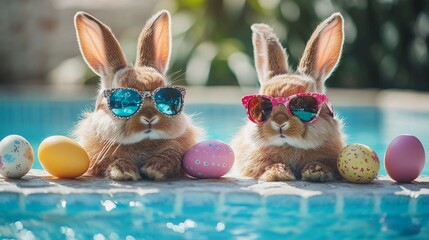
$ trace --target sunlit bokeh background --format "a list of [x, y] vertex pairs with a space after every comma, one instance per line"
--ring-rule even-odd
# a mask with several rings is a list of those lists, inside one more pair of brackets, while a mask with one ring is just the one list
[[73, 15], [78, 11], [83, 10], [95, 16], [111, 27], [119, 40], [128, 60], [135, 61], [137, 38], [146, 20], [159, 9], [168, 9], [172, 14], [172, 25], [173, 51], [171, 57], [169, 75], [177, 84], [199, 86], [257, 86], [257, 79], [253, 64], [253, 54], [250, 25], [261, 22], [270, 24], [275, 30], [290, 57], [290, 64], [295, 67], [303, 52], [306, 42], [318, 23], [336, 11], [341, 12], [345, 19], [345, 44], [341, 65], [327, 83], [328, 87], [355, 88], [390, 88], [422, 90], [429, 90], [429, 59], [428, 55], [429, 15], [429, 1], [419, 0], [412, 1], [400, 0], [309, 0], [305, 1], [283, 0], [144, 0], [126, 0], [122, 1], [108, 0], [46, 0], [31, 1], [0, 0], [0, 85], [50, 84], [59, 85], [69, 85], [96, 84], [98, 79], [83, 62], [79, 52], [73, 25]]
[[[0, 139], [12, 133], [26, 136], [36, 148], [45, 137], [56, 134], [69, 135], [84, 110], [91, 110], [99, 79], [84, 62], [80, 53], [73, 22], [74, 15], [79, 11], [86, 11], [111, 27], [130, 63], [135, 62], [138, 36], [147, 20], [161, 9], [168, 9], [172, 16], [172, 52], [168, 77], [177, 85], [186, 85], [188, 91], [186, 112], [195, 115], [194, 120], [208, 133], [205, 137], [229, 142], [237, 131], [247, 120], [239, 101], [243, 94], [256, 92], [259, 85], [254, 66], [251, 25], [255, 23], [266, 23], [272, 26], [289, 55], [289, 62], [292, 68], [296, 68], [307, 42], [317, 25], [334, 12], [341, 12], [345, 19], [345, 43], [340, 65], [326, 83], [330, 90], [329, 95], [340, 117], [344, 118], [348, 143], [359, 142], [369, 144], [381, 157], [387, 145], [395, 136], [405, 133], [416, 134], [427, 146], [429, 129], [423, 126], [428, 119], [429, 85], [429, 0], [350, 0], [346, 1], [328, 0], [129, 0], [118, 1], [113, 0], [0, 0]], [[408, 113], [403, 109], [419, 109], [423, 115]], [[352, 106], [362, 106], [371, 108], [359, 109]]]

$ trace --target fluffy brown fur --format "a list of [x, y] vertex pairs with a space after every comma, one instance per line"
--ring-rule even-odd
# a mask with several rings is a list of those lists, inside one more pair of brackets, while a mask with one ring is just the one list
[[192, 125], [190, 118], [183, 113], [170, 119], [158, 112], [150, 99], [144, 100], [142, 109], [128, 120], [115, 118], [108, 109], [107, 100], [100, 95], [102, 91], [109, 88], [126, 87], [133, 88], [143, 91], [150, 91], [170, 84], [164, 75], [168, 65], [171, 45], [170, 30], [170, 17], [167, 11], [160, 11], [147, 22], [140, 35], [135, 65], [128, 65], [118, 42], [108, 27], [95, 18], [83, 12], [77, 13], [75, 17], [75, 25], [81, 51], [86, 62], [93, 71], [100, 76], [101, 81], [99, 94], [94, 111], [85, 113], [83, 119], [77, 124], [74, 134], [77, 139], [88, 152], [91, 162], [88, 174], [98, 176], [106, 177], [116, 180], [137, 180], [143, 177], [156, 180], [164, 180], [178, 177], [183, 175], [181, 161], [184, 154], [197, 140], [199, 129]]
[[[310, 124], [305, 124], [296, 117], [290, 115], [284, 105], [278, 105], [273, 111], [268, 121], [262, 125], [257, 125], [249, 121], [241, 130], [233, 140], [232, 145], [236, 154], [236, 166], [244, 175], [267, 181], [284, 181], [300, 179], [311, 181], [332, 181], [340, 177], [336, 164], [340, 152], [345, 145], [341, 121], [336, 117], [332, 117], [326, 105], [322, 109], [318, 119]], [[336, 66], [341, 54], [343, 42], [343, 19], [341, 15], [336, 13], [321, 23], [317, 28], [308, 42], [302, 59], [296, 72], [291, 72], [287, 64], [287, 56], [276, 35], [268, 25], [255, 23], [252, 27], [255, 64], [261, 86], [259, 93], [275, 97], [287, 97], [297, 93], [312, 92], [326, 93], [324, 83]]]

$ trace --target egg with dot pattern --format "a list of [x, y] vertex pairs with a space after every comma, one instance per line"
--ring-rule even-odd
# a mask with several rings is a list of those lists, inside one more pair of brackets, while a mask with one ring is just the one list
[[347, 146], [341, 151], [337, 164], [338, 169], [341, 175], [348, 181], [354, 183], [368, 183], [372, 181], [377, 176], [379, 172], [380, 166], [379, 160], [377, 154], [369, 147], [365, 145], [361, 144], [352, 144]]
[[221, 141], [217, 140], [208, 140], [196, 144], [189, 149], [185, 154], [182, 162], [184, 170], [187, 174], [193, 177], [198, 178], [219, 178], [226, 174], [230, 170], [233, 165], [235, 157], [234, 153], [231, 147], [227, 144]]

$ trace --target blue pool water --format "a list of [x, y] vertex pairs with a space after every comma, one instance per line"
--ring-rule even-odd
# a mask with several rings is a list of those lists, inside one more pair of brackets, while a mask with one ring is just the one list
[[[113, 196], [97, 194], [81, 194], [69, 196], [36, 194], [28, 196], [23, 209], [19, 209], [19, 197], [12, 194], [0, 194], [0, 239], [93, 239], [97, 240], [112, 239], [227, 239], [429, 239], [429, 197], [420, 198], [416, 203], [416, 213], [410, 215], [407, 210], [408, 205], [412, 200], [407, 197], [388, 197], [380, 199], [379, 212], [373, 212], [374, 202], [369, 195], [350, 199], [344, 198], [342, 214], [336, 213], [336, 205], [332, 196], [322, 196], [303, 200], [295, 196], [276, 196], [266, 197], [263, 201], [252, 196], [243, 196], [247, 201], [238, 201], [234, 196], [230, 197], [226, 196], [220, 205], [217, 195], [208, 193], [195, 195], [191, 192], [181, 195], [182, 205], [176, 203], [178, 196], [170, 193], [158, 194], [149, 194], [141, 196], [130, 194], [117, 194]], [[301, 201], [306, 201], [307, 212], [302, 214]], [[198, 201], [192, 200], [203, 196], [204, 200]]]
[[[101, 193], [61, 194], [33, 194], [27, 195], [11, 192], [0, 192], [0, 239], [204, 239], [393, 239], [429, 239], [429, 195], [422, 195], [416, 199], [405, 196], [377, 196], [377, 193], [344, 196], [336, 194], [326, 194], [306, 199], [296, 196], [260, 196], [256, 194], [241, 195], [233, 192], [223, 193], [215, 191], [201, 192], [189, 191], [190, 187], [180, 192], [173, 184], [170, 191], [140, 195], [132, 193], [105, 194]], [[67, 135], [78, 119], [83, 109], [91, 109], [91, 101], [27, 101], [21, 100], [7, 101], [1, 100], [0, 105], [0, 138], [13, 134], [19, 134], [28, 139], [37, 153], [38, 144], [46, 137], [52, 135]], [[399, 134], [407, 133], [416, 135], [422, 142], [425, 148], [429, 149], [429, 113], [406, 111], [385, 110], [372, 107], [351, 107], [347, 108], [336, 108], [336, 112], [343, 118], [346, 124], [345, 131], [348, 136], [348, 143], [361, 143], [371, 146], [382, 160], [388, 143]], [[207, 130], [207, 139], [217, 139], [228, 142], [234, 134], [247, 120], [243, 108], [238, 105], [196, 105], [188, 104], [185, 111], [190, 114], [195, 114], [196, 121]], [[86, 183], [78, 180], [63, 187], [73, 187], [80, 184], [84, 188]], [[429, 175], [429, 167], [427, 163], [422, 175]], [[34, 183], [24, 181], [17, 184], [27, 185], [31, 188]], [[127, 188], [138, 188], [140, 183], [136, 185], [123, 185]], [[33, 168], [42, 169], [37, 160]], [[387, 175], [382, 165], [380, 175]], [[141, 186], [148, 186], [144, 181]]]
[[[36, 153], [39, 143], [45, 138], [52, 135], [68, 135], [79, 118], [83, 109], [92, 109], [91, 101], [38, 101], [18, 100], [8, 101], [2, 100], [0, 104], [0, 139], [10, 134], [19, 134], [29, 140]], [[408, 111], [384, 110], [374, 107], [337, 107], [336, 111], [344, 120], [348, 143], [360, 143], [371, 146], [383, 162], [385, 149], [394, 138], [401, 134], [413, 134], [421, 140], [425, 149], [429, 149], [429, 129], [426, 125], [429, 121], [429, 113]], [[196, 122], [206, 130], [206, 139], [216, 139], [229, 142], [238, 129], [247, 121], [244, 110], [241, 105], [220, 105], [216, 104], [202, 105], [188, 104], [184, 110], [189, 114], [193, 114]], [[422, 175], [429, 175], [429, 164], [426, 164]], [[383, 163], [379, 175], [387, 175]], [[33, 168], [42, 169], [40, 163], [36, 160]]]

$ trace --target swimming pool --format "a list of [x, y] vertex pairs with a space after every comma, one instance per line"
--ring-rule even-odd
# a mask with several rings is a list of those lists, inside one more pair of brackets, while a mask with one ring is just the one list
[[[218, 239], [346, 239], [388, 239], [392, 238], [429, 239], [429, 195], [423, 183], [419, 185], [414, 184], [398, 185], [383, 179], [369, 185], [360, 185], [344, 183], [330, 184], [310, 184], [305, 182], [281, 183], [259, 183], [253, 180], [229, 178], [218, 180], [189, 180], [160, 183], [144, 181], [122, 183], [98, 180], [53, 180], [42, 176], [31, 176], [24, 180], [0, 180], [0, 239]], [[91, 101], [53, 101], [1, 100], [0, 138], [10, 134], [17, 134], [27, 137], [36, 152], [38, 145], [45, 137], [56, 134], [67, 135], [83, 109], [91, 109]], [[429, 121], [429, 113], [408, 111], [385, 110], [374, 107], [340, 107], [335, 110], [345, 120], [348, 143], [361, 143], [371, 146], [382, 160], [386, 146], [397, 134], [410, 133], [419, 137], [425, 148], [429, 148], [429, 129], [423, 127]], [[185, 111], [193, 115], [198, 123], [206, 129], [208, 139], [218, 139], [228, 142], [240, 126], [247, 121], [241, 105], [212, 104], [208, 105], [188, 104]], [[427, 163], [422, 175], [429, 175], [429, 168]], [[42, 169], [37, 160], [33, 168]], [[387, 174], [382, 165], [380, 175]]]
[[[281, 183], [259, 183], [253, 180], [228, 178], [221, 180], [186, 180], [161, 183], [144, 181], [136, 182], [114, 182], [98, 180], [47, 180], [41, 176], [30, 178], [26, 181], [10, 182], [6, 184], [0, 181], [0, 187], [7, 191], [0, 191], [0, 239], [190, 239], [392, 239], [429, 239], [429, 195], [425, 194], [417, 195], [423, 185], [408, 184], [399, 186], [381, 179], [370, 185], [362, 185], [339, 183], [335, 187], [329, 184], [309, 184], [305, 182]], [[414, 192], [408, 196], [397, 192]]]
[[[91, 100], [68, 101], [33, 101], [16, 99], [18, 100], [0, 100], [0, 110], [2, 114], [0, 120], [0, 138], [13, 134], [21, 135], [29, 140], [36, 153], [39, 143], [45, 138], [52, 135], [68, 135], [75, 124], [78, 120], [83, 109], [92, 109]], [[344, 119], [348, 143], [361, 143], [369, 146], [375, 150], [382, 162], [386, 147], [398, 134], [413, 134], [421, 140], [425, 148], [429, 150], [429, 128], [425, 127], [429, 121], [429, 112], [408, 111], [404, 110], [399, 111], [393, 109], [385, 110], [374, 107], [339, 107], [335, 109], [337, 114]], [[196, 122], [206, 130], [206, 139], [216, 139], [229, 142], [238, 129], [248, 120], [241, 105], [209, 104], [187, 104], [184, 111], [193, 115]], [[421, 175], [429, 175], [429, 164], [426, 164]], [[379, 175], [387, 175], [383, 163]], [[35, 161], [33, 168], [38, 169], [42, 168], [39, 162]]]

